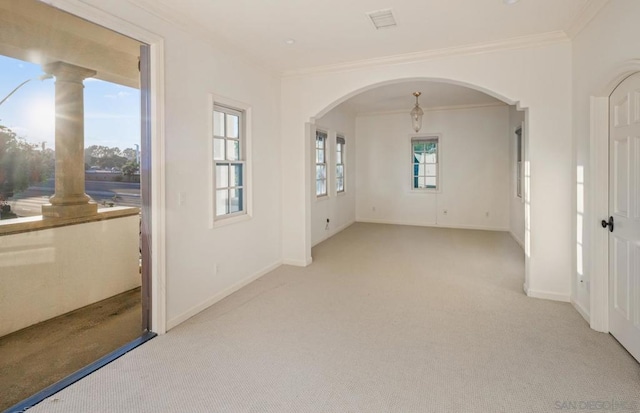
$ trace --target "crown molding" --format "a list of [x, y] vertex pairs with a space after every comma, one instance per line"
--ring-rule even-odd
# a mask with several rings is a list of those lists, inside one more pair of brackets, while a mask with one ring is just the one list
[[[424, 112], [434, 112], [438, 111], [459, 110], [474, 109], [494, 107], [507, 107], [508, 104], [501, 102], [496, 102], [494, 103], [474, 104], [452, 105], [448, 106], [428, 107], [422, 107]], [[408, 110], [402, 109], [398, 110], [379, 111], [369, 112], [355, 112], [356, 117], [367, 117], [388, 115], [403, 114], [409, 114]]]
[[439, 49], [383, 57], [308, 68], [288, 71], [283, 72], [283, 77], [293, 77], [353, 70], [377, 66], [410, 63], [454, 56], [478, 54], [500, 51], [536, 47], [570, 41], [565, 32], [561, 31], [556, 31], [534, 35], [512, 38], [498, 41]]
[[588, 0], [587, 2], [578, 13], [575, 18], [571, 21], [566, 32], [569, 37], [573, 38], [582, 31], [595, 16], [608, 4], [610, 0]]

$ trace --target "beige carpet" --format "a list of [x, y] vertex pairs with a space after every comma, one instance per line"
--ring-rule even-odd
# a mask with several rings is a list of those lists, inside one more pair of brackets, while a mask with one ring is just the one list
[[307, 268], [281, 267], [161, 337], [155, 339], [39, 405], [28, 412], [92, 412], [368, 412], [548, 412], [570, 410], [567, 406], [588, 407], [584, 402], [618, 403], [629, 411], [640, 411], [640, 366], [611, 336], [592, 331], [570, 304], [528, 298], [523, 295], [523, 253], [506, 233], [361, 224], [356, 224], [314, 249], [314, 264]]

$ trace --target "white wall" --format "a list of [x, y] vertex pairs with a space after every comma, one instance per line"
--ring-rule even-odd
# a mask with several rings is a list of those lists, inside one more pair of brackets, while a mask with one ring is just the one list
[[[636, 0], [615, 0], [608, 3], [583, 31], [573, 39], [573, 132], [575, 143], [575, 162], [572, 174], [572, 194], [577, 192], [576, 176], [578, 167], [584, 168], [585, 201], [582, 230], [582, 246], [583, 250], [582, 275], [578, 271], [576, 258], [577, 243], [573, 241], [572, 279], [573, 289], [572, 299], [587, 318], [595, 316], [591, 313], [591, 280], [596, 275], [591, 272], [592, 256], [598, 252], [592, 250], [594, 236], [599, 236], [593, 232], [601, 230], [593, 225], [605, 217], [593, 212], [593, 207], [589, 201], [595, 191], [593, 169], [590, 160], [592, 149], [590, 143], [591, 126], [590, 107], [590, 97], [608, 97], [612, 90], [615, 79], [640, 69], [640, 64], [628, 65], [631, 60], [640, 58], [640, 26], [637, 21], [640, 14], [640, 3]], [[573, 234], [577, 233], [576, 219], [578, 212], [574, 202], [572, 209]], [[606, 281], [607, 274], [596, 274], [601, 277]], [[625, 66], [635, 66], [635, 70]], [[576, 235], [572, 235], [572, 240], [576, 240]]]
[[440, 134], [440, 192], [432, 193], [411, 190], [412, 164], [410, 138], [414, 135], [407, 112], [382, 115], [359, 116], [356, 121], [359, 146], [357, 156], [357, 220], [369, 222], [500, 230], [509, 230], [509, 143], [507, 133], [509, 121], [509, 109], [506, 105], [489, 107], [432, 111], [425, 111], [421, 134]]
[[[328, 144], [327, 148], [328, 162], [328, 196], [317, 198], [313, 192], [311, 195], [311, 217], [312, 245], [315, 245], [344, 229], [355, 221], [356, 179], [356, 148], [355, 115], [345, 110], [342, 106], [338, 106], [321, 118], [316, 120], [315, 127], [328, 133]], [[346, 183], [344, 192], [337, 194], [335, 179], [335, 162], [336, 134], [339, 134], [345, 138], [345, 153], [346, 157], [345, 170]], [[312, 138], [310, 157], [315, 160], [315, 134]], [[312, 184], [315, 188], [315, 163], [311, 162], [312, 170], [311, 174]], [[330, 220], [328, 227], [326, 220]]]
[[[509, 124], [508, 129], [509, 151], [509, 169], [510, 185], [508, 199], [509, 197], [509, 231], [519, 244], [524, 248], [525, 238], [525, 222], [524, 193], [525, 187], [523, 178], [522, 185], [522, 197], [517, 197], [517, 184], [516, 180], [517, 172], [517, 143], [515, 131], [524, 123], [525, 115], [523, 111], [518, 111], [515, 106], [510, 106], [509, 111]], [[526, 125], [522, 132], [522, 145], [526, 150]], [[523, 167], [523, 177], [524, 175], [524, 165]], [[522, 160], [524, 164], [524, 156]]]
[[139, 271], [139, 215], [132, 216], [2, 236], [0, 247], [0, 337], [31, 325], [66, 313], [140, 286], [141, 278]]
[[[221, 40], [208, 38], [203, 28], [185, 23], [181, 27], [167, 20], [179, 20], [178, 16], [157, 17], [161, 14], [148, 12], [126, 0], [84, 0], [72, 3], [92, 5], [164, 39], [165, 164], [166, 182], [166, 256], [166, 293], [166, 309], [169, 328], [188, 318], [281, 262], [281, 156], [279, 132], [280, 110], [280, 77], [245, 59]], [[211, 169], [209, 93], [244, 103], [252, 108], [253, 162], [253, 217], [249, 220], [213, 229], [209, 227], [210, 213]]]
[[288, 160], [283, 166], [283, 216], [288, 217], [283, 223], [283, 257], [285, 261], [305, 265], [311, 261], [311, 242], [309, 194], [311, 189], [308, 166], [309, 132], [305, 125], [313, 117], [321, 116], [341, 102], [362, 91], [388, 83], [421, 79], [446, 81], [470, 86], [497, 96], [511, 104], [518, 102], [521, 108], [528, 108], [529, 155], [531, 160], [530, 221], [531, 230], [526, 252], [531, 257], [527, 261], [528, 286], [527, 293], [532, 296], [568, 301], [571, 290], [572, 201], [571, 76], [571, 45], [568, 40], [539, 44], [524, 48], [514, 48], [470, 54], [451, 54], [394, 64], [381, 61], [349, 67], [342, 70], [336, 68], [292, 75], [284, 78], [282, 84], [282, 156]]

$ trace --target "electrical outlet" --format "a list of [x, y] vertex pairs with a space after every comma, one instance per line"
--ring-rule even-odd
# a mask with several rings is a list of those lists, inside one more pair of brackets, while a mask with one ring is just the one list
[[327, 217], [326, 222], [329, 223], [330, 221], [329, 217], [328, 219]]

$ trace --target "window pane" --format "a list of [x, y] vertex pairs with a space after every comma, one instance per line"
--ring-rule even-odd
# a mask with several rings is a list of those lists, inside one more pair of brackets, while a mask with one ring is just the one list
[[425, 150], [424, 143], [420, 142], [413, 142], [413, 151], [418, 153], [420, 152], [424, 152]]
[[425, 177], [426, 188], [436, 188], [436, 177]]
[[344, 174], [344, 166], [342, 165], [337, 165], [336, 170], [336, 177], [339, 178], [343, 178]]
[[243, 189], [230, 189], [229, 210], [230, 213], [238, 212], [243, 210]]
[[336, 162], [337, 164], [341, 164], [343, 163], [342, 158], [342, 153], [341, 151], [337, 151], [336, 156]]
[[316, 163], [324, 163], [325, 161], [325, 153], [323, 149], [317, 149], [316, 152]]
[[326, 180], [317, 180], [316, 192], [317, 195], [324, 195], [327, 193], [326, 188]]
[[[436, 175], [437, 167], [435, 164], [425, 164], [427, 165], [423, 165], [424, 169], [424, 175], [430, 176], [434, 176]], [[422, 172], [419, 174], [423, 174]]]
[[243, 165], [241, 164], [232, 164], [230, 168], [230, 175], [229, 186], [235, 187], [242, 186], [243, 186], [243, 173], [242, 175], [243, 168], [242, 170]]
[[322, 137], [317, 137], [316, 140], [316, 147], [319, 148], [324, 148], [325, 143], [325, 139]]
[[429, 154], [429, 153], [424, 155], [424, 162], [427, 163], [436, 163], [437, 161], [437, 155], [436, 153]]
[[342, 178], [339, 178], [337, 181], [337, 191], [340, 192], [344, 191], [344, 182]]
[[240, 145], [239, 141], [233, 140], [227, 140], [227, 160], [239, 160], [240, 158]]
[[216, 111], [214, 111], [214, 120], [213, 118], [214, 126], [214, 135], [217, 136], [224, 136], [224, 113]]
[[224, 160], [225, 158], [225, 140], [223, 139], [216, 139], [218, 138], [214, 139], [214, 152], [214, 160]]
[[218, 164], [216, 166], [216, 188], [225, 188], [229, 186], [229, 166], [225, 164], [222, 165]]
[[220, 190], [216, 191], [216, 216], [224, 215], [229, 213], [228, 204], [228, 190]]
[[317, 165], [316, 168], [316, 179], [326, 179], [326, 166], [324, 165]]
[[235, 115], [230, 114], [226, 114], [226, 136], [230, 138], [238, 138], [239, 136], [239, 117]]
[[418, 177], [416, 178], [417, 182], [417, 188], [426, 188], [425, 177]]

